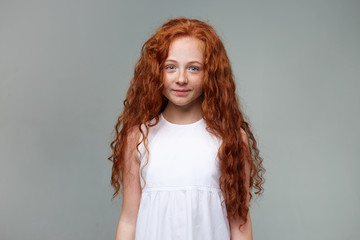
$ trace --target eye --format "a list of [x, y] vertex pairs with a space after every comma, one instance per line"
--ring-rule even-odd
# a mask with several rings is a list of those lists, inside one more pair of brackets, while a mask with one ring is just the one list
[[199, 69], [200, 68], [196, 67], [193, 66], [188, 68], [192, 71], [199, 71]]
[[175, 70], [175, 66], [173, 65], [168, 65], [164, 67], [166, 68], [164, 69], [171, 70]]

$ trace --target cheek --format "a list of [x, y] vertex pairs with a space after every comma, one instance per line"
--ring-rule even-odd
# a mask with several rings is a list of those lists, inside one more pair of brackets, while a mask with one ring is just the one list
[[163, 79], [163, 81], [164, 87], [168, 87], [172, 81], [172, 77], [165, 73]]
[[199, 87], [199, 92], [203, 93], [204, 90], [202, 85], [200, 86]]
[[196, 91], [198, 94], [204, 93], [203, 92], [203, 87], [202, 83], [197, 83], [199, 84], [193, 85], [193, 87]]
[[196, 88], [200, 91], [202, 92], [203, 90], [203, 82], [204, 84], [203, 76], [202, 76], [198, 78], [196, 82]]

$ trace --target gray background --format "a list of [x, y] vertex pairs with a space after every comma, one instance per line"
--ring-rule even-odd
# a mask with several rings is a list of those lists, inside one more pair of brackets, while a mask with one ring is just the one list
[[251, 210], [254, 239], [285, 240], [310, 239], [360, 239], [359, 175], [360, 103], [359, 87], [360, 59], [360, 1], [148, 1], [73, 1], [1, 1], [0, 9], [0, 239], [114, 239], [121, 203], [119, 197], [111, 202], [112, 190], [109, 183], [110, 179], [111, 163], [107, 160], [113, 127], [119, 114], [141, 46], [160, 25], [172, 17], [184, 16], [202, 19], [213, 25], [223, 40], [232, 63], [242, 106], [252, 125], [267, 170], [264, 196], [253, 202]]

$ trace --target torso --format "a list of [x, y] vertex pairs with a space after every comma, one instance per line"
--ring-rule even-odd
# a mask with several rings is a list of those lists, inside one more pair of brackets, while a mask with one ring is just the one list
[[[206, 124], [203, 119], [191, 124], [179, 125], [168, 122], [161, 114], [159, 124], [150, 128], [148, 138], [149, 160], [146, 165], [147, 155], [143, 144], [139, 145], [140, 171], [140, 178], [142, 193], [136, 228], [136, 240], [186, 239], [230, 239], [229, 228], [226, 211], [225, 202], [221, 203], [224, 199], [218, 183], [220, 175], [217, 152], [222, 141], [206, 130]], [[146, 182], [142, 179], [141, 173]]]

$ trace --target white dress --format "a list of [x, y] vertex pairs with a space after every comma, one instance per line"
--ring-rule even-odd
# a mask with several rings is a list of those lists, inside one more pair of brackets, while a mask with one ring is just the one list
[[[202, 239], [211, 240], [230, 240], [230, 229], [226, 211], [225, 202], [221, 203], [224, 199], [218, 183], [220, 175], [218, 164], [217, 151], [222, 141], [206, 130], [206, 124], [203, 119], [191, 124], [181, 125], [170, 123], [161, 114], [159, 123], [155, 126], [150, 128], [148, 136], [149, 162], [142, 171], [146, 184], [142, 192], [136, 227], [135, 240], [198, 240]], [[142, 143], [139, 147], [140, 167], [140, 172], [146, 161], [146, 151]], [[145, 185], [140, 175], [141, 187]]]

